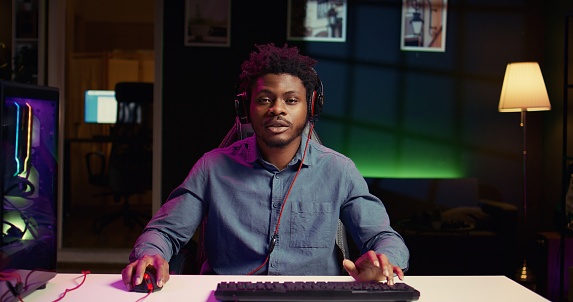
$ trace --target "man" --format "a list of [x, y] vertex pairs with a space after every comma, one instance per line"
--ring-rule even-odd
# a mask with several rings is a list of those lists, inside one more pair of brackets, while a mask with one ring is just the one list
[[255, 134], [226, 148], [219, 148], [207, 153], [196, 163], [183, 183], [173, 191], [168, 200], [149, 223], [137, 241], [130, 257], [131, 263], [122, 271], [123, 281], [130, 289], [132, 279], [138, 285], [147, 266], [156, 268], [158, 285], [162, 286], [169, 278], [169, 259], [189, 241], [202, 220], [206, 215], [205, 247], [208, 258], [202, 269], [202, 273], [233, 275], [250, 274], [289, 275], [339, 275], [342, 269], [336, 252], [335, 239], [338, 220], [342, 221], [361, 251], [361, 255], [355, 262], [345, 259], [342, 264], [345, 270], [354, 278], [361, 281], [373, 280], [394, 282], [394, 274], [403, 279], [403, 270], [407, 269], [409, 253], [402, 238], [390, 226], [389, 218], [382, 202], [368, 192], [368, 186], [350, 159], [309, 139], [303, 132], [308, 122], [311, 128], [321, 108], [321, 83], [313, 67], [317, 61], [298, 53], [298, 48], [268, 44], [259, 46], [242, 65], [240, 87], [246, 97], [244, 104]]

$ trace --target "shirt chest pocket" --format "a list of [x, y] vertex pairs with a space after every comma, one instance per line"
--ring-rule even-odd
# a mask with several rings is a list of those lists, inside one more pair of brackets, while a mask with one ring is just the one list
[[298, 248], [324, 248], [332, 245], [333, 238], [332, 217], [333, 205], [330, 203], [295, 202], [292, 206], [290, 232], [290, 246]]

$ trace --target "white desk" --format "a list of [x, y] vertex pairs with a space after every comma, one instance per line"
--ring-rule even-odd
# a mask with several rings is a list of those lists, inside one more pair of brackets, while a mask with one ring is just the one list
[[[539, 295], [508, 278], [503, 276], [406, 276], [405, 282], [421, 292], [419, 302], [436, 301], [492, 302], [499, 301], [518, 301], [522, 302], [539, 301], [548, 301]], [[174, 275], [161, 291], [155, 292], [142, 301], [148, 302], [155, 301], [203, 301], [216, 302], [213, 292], [218, 282], [227, 281], [352, 281], [351, 277], [333, 277], [317, 276], [313, 277], [287, 276], [216, 276]], [[131, 301], [135, 302], [147, 294], [142, 293], [128, 292], [122, 282], [120, 274], [89, 274], [84, 284], [76, 290], [67, 293], [63, 301], [102, 302]], [[66, 289], [75, 287], [84, 277], [80, 274], [59, 274], [48, 283], [46, 288], [32, 293], [23, 299], [27, 302], [41, 302], [52, 301], [58, 298]]]

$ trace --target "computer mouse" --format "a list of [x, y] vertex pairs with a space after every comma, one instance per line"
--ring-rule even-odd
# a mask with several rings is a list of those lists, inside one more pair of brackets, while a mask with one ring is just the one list
[[156, 271], [153, 267], [148, 267], [145, 271], [142, 282], [138, 285], [133, 284], [133, 280], [132, 283], [132, 291], [137, 292], [142, 292], [146, 293], [158, 291], [162, 289], [162, 287], [157, 286], [156, 277]]

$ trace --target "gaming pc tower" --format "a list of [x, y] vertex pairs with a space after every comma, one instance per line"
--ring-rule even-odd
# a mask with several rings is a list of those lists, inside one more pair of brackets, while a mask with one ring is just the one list
[[1, 121], [0, 144], [0, 183], [2, 202], [0, 217], [2, 221], [2, 230], [0, 250], [0, 301], [17, 301], [33, 291], [45, 287], [46, 283], [56, 275], [57, 251], [57, 203], [59, 92], [56, 88], [5, 81], [0, 81], [0, 111]]

